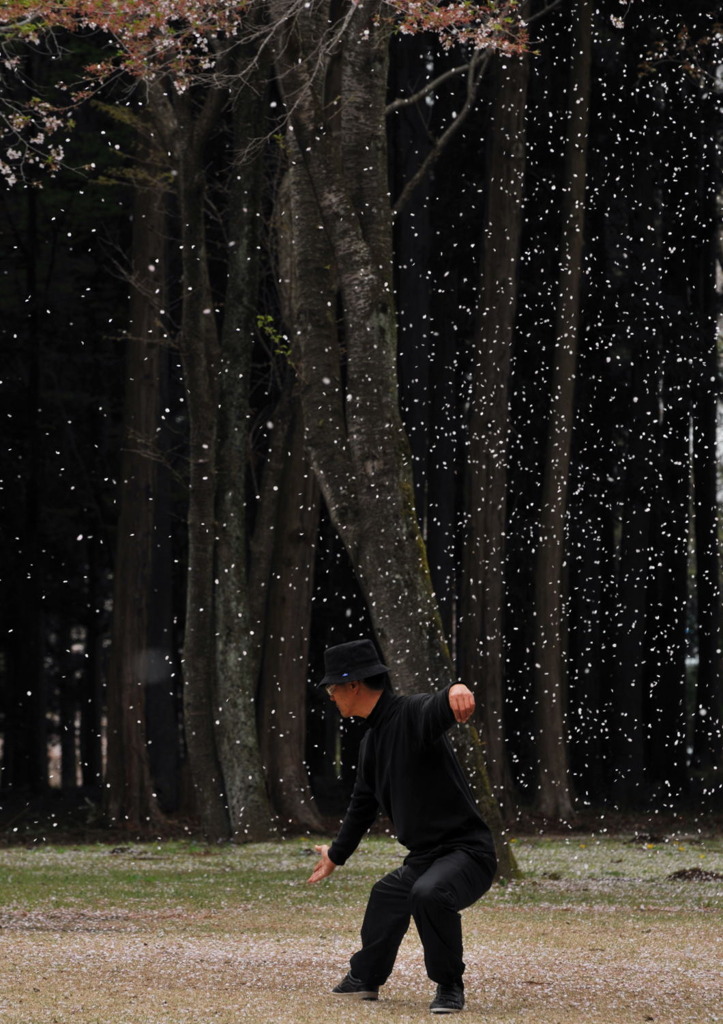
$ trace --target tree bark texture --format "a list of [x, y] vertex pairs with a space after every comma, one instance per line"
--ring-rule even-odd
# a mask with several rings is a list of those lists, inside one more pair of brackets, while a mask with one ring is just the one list
[[300, 828], [323, 832], [323, 824], [312, 795], [305, 763], [307, 675], [315, 548], [319, 522], [319, 498], [318, 485], [304, 453], [303, 428], [299, 403], [294, 402], [295, 407], [286, 432], [283, 469], [278, 484], [278, 499], [273, 527], [274, 551], [269, 582], [261, 689], [260, 741], [263, 760], [266, 767], [269, 793], [280, 829]]
[[528, 73], [528, 57], [497, 59], [495, 104], [488, 172], [487, 213], [479, 322], [475, 344], [465, 488], [465, 534], [460, 619], [459, 660], [461, 678], [476, 685], [482, 697], [480, 711], [486, 756], [494, 792], [507, 812], [513, 807], [512, 781], [505, 748], [503, 618], [504, 596], [504, 563], [508, 444], [508, 393], [517, 297], [517, 265], [519, 257], [525, 173], [525, 137], [524, 120]]
[[326, 25], [322, 6], [294, 22], [277, 57], [293, 134], [316, 205], [314, 228], [323, 230], [332, 254], [343, 311], [346, 380], [342, 387], [339, 340], [323, 343], [296, 324], [307, 443], [324, 498], [366, 593], [378, 639], [402, 689], [420, 689], [448, 681], [453, 671], [430, 583], [425, 551], [415, 514], [409, 448], [398, 410], [394, 303], [391, 288], [391, 217], [387, 192], [384, 111], [386, 92], [386, 52], [389, 28], [373, 21], [379, 4], [363, 3], [352, 13], [344, 40], [340, 93], [335, 103], [325, 105], [321, 82], [310, 74], [308, 59], [316, 50]]
[[[347, 14], [343, 31], [334, 39], [335, 24], [326, 5], [318, 4], [288, 23], [276, 39], [277, 73], [290, 120], [290, 174], [307, 177], [299, 192], [308, 219], [306, 229], [296, 225], [308, 241], [296, 254], [299, 280], [309, 282], [309, 288], [299, 287], [300, 301], [294, 311], [294, 357], [299, 369], [307, 448], [334, 525], [344, 542], [366, 598], [378, 641], [399, 690], [409, 692], [443, 686], [456, 680], [433, 592], [425, 549], [415, 512], [410, 452], [399, 414], [396, 369], [396, 324], [391, 282], [391, 214], [388, 195], [385, 123], [389, 26], [380, 18], [378, 1], [360, 3]], [[343, 350], [337, 331], [328, 275], [322, 272], [331, 252], [342, 317]], [[272, 4], [273, 20], [280, 24], [288, 11], [285, 0]], [[511, 856], [498, 827], [503, 872], [510, 867]], [[323, 330], [309, 331], [312, 323], [320, 324]]]
[[557, 314], [550, 415], [544, 474], [535, 579], [535, 638], [536, 642], [535, 701], [539, 769], [536, 802], [537, 810], [546, 817], [568, 819], [573, 815], [566, 737], [563, 572], [565, 560], [565, 524], [572, 439], [574, 391], [580, 321], [584, 218], [592, 38], [592, 0], [578, 0], [570, 88], [570, 109], [566, 147], [562, 220], [560, 287]]
[[261, 840], [271, 833], [271, 816], [257, 734], [256, 693], [263, 633], [255, 632], [250, 592], [246, 529], [248, 434], [252, 344], [255, 332], [259, 273], [259, 212], [261, 203], [262, 171], [260, 152], [244, 151], [259, 132], [258, 123], [266, 93], [242, 86], [232, 97], [235, 159], [231, 169], [229, 260], [219, 363], [214, 608], [216, 632], [216, 739], [232, 831], [236, 839]]

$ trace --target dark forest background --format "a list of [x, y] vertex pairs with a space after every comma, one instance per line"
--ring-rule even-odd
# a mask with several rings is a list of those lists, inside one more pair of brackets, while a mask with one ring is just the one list
[[[386, 153], [355, 136], [343, 166], [362, 225], [392, 222], [396, 352], [367, 355], [388, 378], [408, 437], [415, 513], [441, 623], [457, 676], [476, 690], [486, 774], [505, 821], [528, 810], [569, 821], [579, 812], [722, 805], [718, 424], [722, 173], [721, 30], [704, 4], [583, 3], [529, 4], [531, 42], [525, 54], [489, 54], [474, 72], [452, 75], [412, 105], [394, 103], [475, 56], [463, 47], [445, 50], [431, 33], [388, 35]], [[160, 100], [116, 79], [75, 111], [62, 166], [53, 177], [32, 163], [0, 192], [1, 481], [0, 802], [13, 822], [52, 795], [75, 799], [96, 820], [159, 832], [183, 821], [210, 834], [254, 838], [285, 829], [317, 829], [343, 809], [352, 781], [360, 726], [340, 723], [325, 696], [309, 686], [322, 674], [324, 647], [371, 634], [394, 667], [407, 662], [377, 604], [400, 602], [369, 587], [373, 565], [343, 531], [307, 399], [327, 372], [299, 339], [303, 330], [317, 340], [333, 319], [338, 395], [352, 388], [354, 349], [343, 259], [334, 243], [302, 274], [327, 220], [304, 217], [306, 192], [294, 177], [302, 122], [289, 137], [289, 77], [277, 53], [252, 92], [199, 84], [174, 107], [177, 150], [161, 136]], [[63, 34], [53, 56], [43, 42], [5, 41], [25, 68], [26, 80], [4, 71], [5, 98], [25, 103], [30, 79], [41, 96], [103, 48], [97, 33]], [[195, 618], [215, 600], [213, 638], [244, 622], [224, 668], [202, 643]], [[376, 207], [354, 183], [365, 153], [389, 184]], [[220, 355], [203, 366], [191, 344], [210, 324]], [[221, 411], [210, 433], [221, 460], [203, 474], [203, 422]], [[255, 777], [257, 812], [237, 815], [243, 776]], [[411, 669], [399, 686], [404, 692], [450, 681]], [[213, 91], [223, 94], [195, 152], [199, 121]], [[383, 425], [375, 384], [365, 414], [376, 429]], [[225, 500], [236, 516], [234, 531], [219, 540]], [[204, 511], [197, 501], [209, 474], [219, 486]], [[358, 502], [371, 534], [384, 532], [365, 501]], [[437, 153], [436, 142], [462, 111], [464, 118]], [[413, 189], [404, 189], [431, 152], [435, 156]], [[303, 305], [318, 289], [323, 301], [315, 313]], [[203, 308], [190, 310], [186, 293], [195, 288]], [[194, 692], [203, 665], [211, 680]]]

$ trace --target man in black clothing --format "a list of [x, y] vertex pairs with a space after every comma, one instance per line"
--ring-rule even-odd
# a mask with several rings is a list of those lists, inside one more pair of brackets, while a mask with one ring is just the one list
[[347, 813], [334, 843], [315, 847], [321, 856], [308, 881], [314, 883], [328, 876], [352, 854], [381, 809], [391, 820], [400, 842], [410, 850], [402, 865], [373, 886], [361, 930], [362, 948], [350, 958], [350, 971], [333, 992], [373, 1001], [391, 973], [400, 943], [413, 917], [424, 949], [426, 971], [438, 988], [430, 1009], [436, 1013], [456, 1012], [464, 1007], [462, 940], [460, 910], [471, 905], [490, 888], [497, 866], [492, 836], [481, 817], [445, 732], [456, 722], [467, 722], [475, 708], [474, 696], [464, 684], [455, 684], [438, 693], [399, 697], [391, 693], [386, 666], [382, 665], [370, 640], [361, 640], [328, 649], [325, 653], [326, 674], [321, 681], [343, 717], [358, 716], [366, 719], [368, 728], [360, 747], [357, 777]]

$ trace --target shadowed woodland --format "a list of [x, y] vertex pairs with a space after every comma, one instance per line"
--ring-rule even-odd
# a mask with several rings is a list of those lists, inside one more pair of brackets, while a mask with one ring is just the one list
[[488, 5], [477, 21], [494, 27], [490, 43], [428, 23], [399, 32], [404, 3], [252, 0], [245, 5], [194, 2], [202, 24], [173, 24], [178, 61], [157, 43], [164, 33], [91, 17], [72, 24], [56, 14], [63, 4], [5, 5], [0, 11], [2, 149], [0, 207], [2, 565], [0, 666], [1, 804], [17, 808], [55, 790], [84, 797], [107, 824], [161, 834], [182, 819], [211, 837], [259, 840], [285, 830], [319, 830], [346, 805], [360, 733], [308, 685], [321, 674], [325, 646], [373, 635], [401, 693], [467, 681], [480, 702], [474, 725], [455, 736], [497, 834], [522, 809], [569, 822], [580, 809], [720, 808], [722, 777], [718, 436], [719, 374], [722, 31], [712, 3], [564, 0]]

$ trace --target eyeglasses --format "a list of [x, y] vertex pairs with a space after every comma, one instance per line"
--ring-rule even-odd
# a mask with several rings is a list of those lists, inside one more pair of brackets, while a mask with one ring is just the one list
[[347, 683], [330, 684], [324, 687], [328, 695], [332, 696], [335, 690], [340, 687], [344, 687], [348, 685], [354, 680], [349, 680]]

